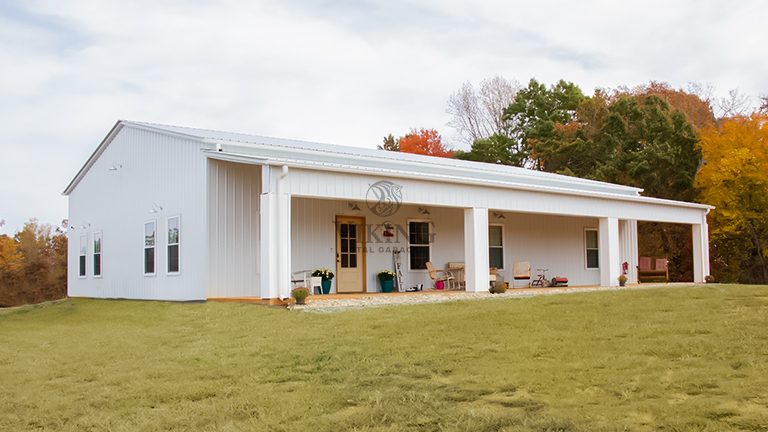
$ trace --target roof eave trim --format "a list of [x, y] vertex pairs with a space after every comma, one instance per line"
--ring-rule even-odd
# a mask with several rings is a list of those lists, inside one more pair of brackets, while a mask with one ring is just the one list
[[197, 141], [202, 142], [207, 139], [199, 135], [193, 135], [167, 129], [160, 127], [156, 127], [152, 125], [148, 124], [130, 121], [121, 121], [124, 125], [128, 125], [135, 128], [170, 136], [173, 136], [189, 140]]
[[95, 150], [73, 179], [62, 193], [63, 196], [68, 196], [82, 179], [101, 154], [103, 153], [106, 148], [117, 135], [124, 126], [124, 122], [119, 119], [110, 131]]
[[[556, 179], [548, 176], [544, 178], [548, 181], [554, 181], [563, 183], [565, 185], [572, 185], [574, 190], [583, 190], [579, 186], [589, 185], [596, 189], [602, 189], [601, 193], [612, 193], [621, 194], [621, 192], [627, 192], [626, 196], [638, 196], [644, 189], [635, 187], [615, 184], [576, 177], [572, 177], [559, 175]], [[227, 140], [207, 138], [203, 142], [214, 144], [223, 144], [236, 147], [247, 147], [252, 148], [260, 146], [283, 149], [288, 151], [285, 153], [294, 153], [290, 156], [309, 155], [319, 152], [336, 154], [335, 153], [316, 150], [288, 147], [277, 146], [265, 143], [244, 143]], [[501, 172], [498, 174], [514, 178], [529, 178], [535, 181], [539, 179], [537, 175], [531, 176], [527, 176], [518, 172]], [[357, 154], [353, 152], [342, 153], [344, 156], [353, 160], [371, 160], [370, 156]], [[402, 161], [386, 159], [389, 162], [400, 165], [422, 165], [426, 162], [416, 161]], [[480, 170], [480, 167], [460, 167], [459, 170], [469, 172], [476, 172]], [[247, 155], [248, 153], [231, 152], [238, 154]], [[629, 192], [637, 193], [637, 195], [630, 195]], [[457, 167], [450, 167], [454, 169]]]

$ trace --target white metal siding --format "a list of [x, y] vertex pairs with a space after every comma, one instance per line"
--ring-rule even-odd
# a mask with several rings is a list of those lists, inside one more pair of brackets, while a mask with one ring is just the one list
[[260, 296], [259, 283], [260, 250], [259, 241], [259, 214], [261, 187], [261, 166], [213, 160], [209, 160], [209, 192], [209, 275], [207, 297], [218, 297]]
[[610, 217], [650, 221], [660, 221], [674, 223], [700, 223], [704, 210], [696, 208], [678, 207], [653, 203], [645, 203], [617, 200], [596, 196], [590, 197], [500, 188], [478, 185], [467, 185], [444, 183], [433, 181], [381, 177], [324, 171], [315, 171], [299, 169], [292, 169], [292, 195], [296, 196], [356, 200], [365, 202], [370, 185], [381, 180], [388, 180], [402, 186], [402, 203], [468, 208], [477, 207], [519, 212], [588, 217]]
[[[197, 142], [124, 126], [69, 196], [69, 218], [71, 226], [78, 228], [85, 222], [87, 228], [69, 230], [69, 262], [68, 295], [77, 297], [122, 298], [176, 300], [197, 300], [205, 298], [206, 265], [205, 252], [206, 245], [205, 200], [205, 159]], [[180, 246], [180, 274], [167, 275], [167, 249], [166, 218], [180, 214], [181, 221]], [[157, 220], [156, 276], [143, 276], [144, 221]], [[103, 231], [102, 278], [93, 278], [93, 231]], [[77, 272], [78, 238], [85, 233], [88, 239], [87, 258], [87, 278], [80, 279]], [[150, 214], [153, 204], [163, 208], [156, 213]], [[123, 166], [115, 170], [108, 169], [114, 164]]]
[[[426, 216], [420, 213], [417, 206], [403, 206], [395, 215], [385, 218], [374, 215], [363, 202], [356, 202], [362, 211], [350, 211], [348, 205], [350, 201], [311, 199], [294, 197], [292, 201], [292, 271], [309, 270], [325, 267], [335, 271], [335, 215], [365, 216], [367, 225], [373, 230], [386, 220], [399, 226], [407, 232], [408, 220], [428, 220], [434, 223], [434, 243], [430, 248], [431, 260], [437, 269], [442, 269], [450, 262], [464, 262], [463, 210], [454, 208], [429, 207], [430, 215]], [[585, 263], [584, 228], [598, 228], [598, 219], [591, 218], [539, 215], [505, 212], [505, 219], [496, 219], [491, 211], [490, 223], [502, 225], [504, 236], [504, 269], [500, 271], [507, 281], [511, 281], [511, 271], [514, 261], [529, 261], [534, 272], [538, 268], [549, 268], [548, 277], [561, 276], [568, 277], [571, 285], [600, 285], [600, 273], [598, 269], [586, 270]], [[407, 238], [397, 237], [386, 243], [379, 230], [374, 230], [375, 236], [367, 235], [367, 277], [368, 291], [381, 291], [375, 273], [385, 269], [392, 269], [392, 247], [408, 247]], [[434, 287], [426, 270], [409, 270], [407, 252], [403, 257], [404, 286], [409, 287], [421, 283], [428, 287]]]
[[[430, 207], [431, 216], [421, 215], [417, 206], [404, 206], [393, 216], [384, 218], [373, 214], [366, 206], [364, 202], [356, 202], [362, 211], [349, 211], [349, 201], [344, 201], [300, 198], [294, 197], [292, 201], [292, 271], [329, 268], [336, 272], [335, 252], [335, 215], [365, 216], [367, 225], [366, 230], [374, 234], [366, 233], [367, 265], [366, 279], [368, 292], [380, 292], [380, 287], [376, 274], [382, 270], [393, 270], [393, 249], [405, 248], [406, 252], [402, 254], [404, 285], [408, 287], [421, 283], [428, 287], [432, 286], [427, 270], [409, 270], [408, 242], [407, 233], [409, 220], [424, 220], [433, 222], [434, 242], [430, 249], [430, 258], [437, 268], [443, 268], [448, 261], [463, 261], [464, 252], [463, 233], [463, 213], [461, 209]], [[381, 234], [380, 226], [384, 221], [400, 226], [402, 231], [388, 241]]]
[[504, 227], [504, 235], [505, 269], [501, 273], [511, 286], [513, 262], [518, 261], [529, 261], [532, 269], [532, 278], [536, 278], [538, 268], [545, 268], [549, 279], [556, 276], [568, 277], [570, 286], [600, 285], [600, 269], [586, 269], [584, 234], [584, 228], [598, 228], [598, 220], [593, 218], [554, 216], [504, 212], [505, 219], [501, 220], [496, 219], [491, 211], [490, 223], [501, 223]]

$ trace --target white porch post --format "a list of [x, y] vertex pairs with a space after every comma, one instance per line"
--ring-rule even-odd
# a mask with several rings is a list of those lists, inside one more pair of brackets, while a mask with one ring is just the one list
[[290, 187], [287, 167], [283, 167], [276, 181], [276, 191], [272, 191], [272, 170], [270, 166], [262, 166], [262, 192], [260, 200], [261, 206], [260, 231], [261, 235], [261, 279], [261, 298], [287, 298], [290, 294], [291, 245], [290, 231], [291, 225], [290, 196]]
[[489, 288], [489, 267], [488, 208], [468, 208], [464, 210], [464, 242], [465, 254], [466, 288], [466, 292], [487, 292]]
[[619, 220], [619, 233], [621, 253], [620, 258], [620, 265], [627, 261], [628, 269], [626, 275], [628, 281], [633, 283], [637, 281], [638, 250], [638, 243], [637, 220]]
[[702, 216], [702, 224], [692, 224], [693, 252], [694, 276], [694, 282], [699, 283], [705, 282], [705, 277], [710, 274], [709, 244], [708, 239], [708, 225], [705, 212]]
[[599, 263], [601, 279], [601, 286], [610, 287], [619, 285], [618, 278], [621, 273], [620, 251], [619, 222], [618, 218], [599, 218]]

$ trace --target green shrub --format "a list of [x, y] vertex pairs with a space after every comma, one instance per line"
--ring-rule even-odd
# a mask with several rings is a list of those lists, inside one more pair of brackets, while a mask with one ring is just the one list
[[505, 292], [506, 291], [506, 287], [503, 282], [495, 282], [489, 291], [490, 293], [494, 294], [500, 294]]

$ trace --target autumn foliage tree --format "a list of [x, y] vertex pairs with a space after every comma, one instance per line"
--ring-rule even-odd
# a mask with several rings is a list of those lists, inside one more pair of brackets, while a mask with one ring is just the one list
[[704, 163], [700, 168], [697, 180], [702, 202], [715, 206], [708, 218], [709, 222], [713, 273], [720, 281], [768, 284], [768, 185], [768, 113], [755, 113], [749, 116], [736, 116], [722, 120], [719, 128], [710, 127], [701, 134], [701, 145], [704, 156]]
[[0, 307], [6, 307], [33, 303], [66, 297], [67, 239], [62, 231], [50, 225], [40, 224], [36, 219], [32, 219], [12, 238], [6, 235], [0, 236]]
[[400, 152], [432, 156], [445, 157], [453, 157], [453, 151], [448, 148], [442, 143], [442, 139], [439, 133], [433, 129], [419, 129], [418, 131], [414, 129], [407, 135], [398, 140]]

